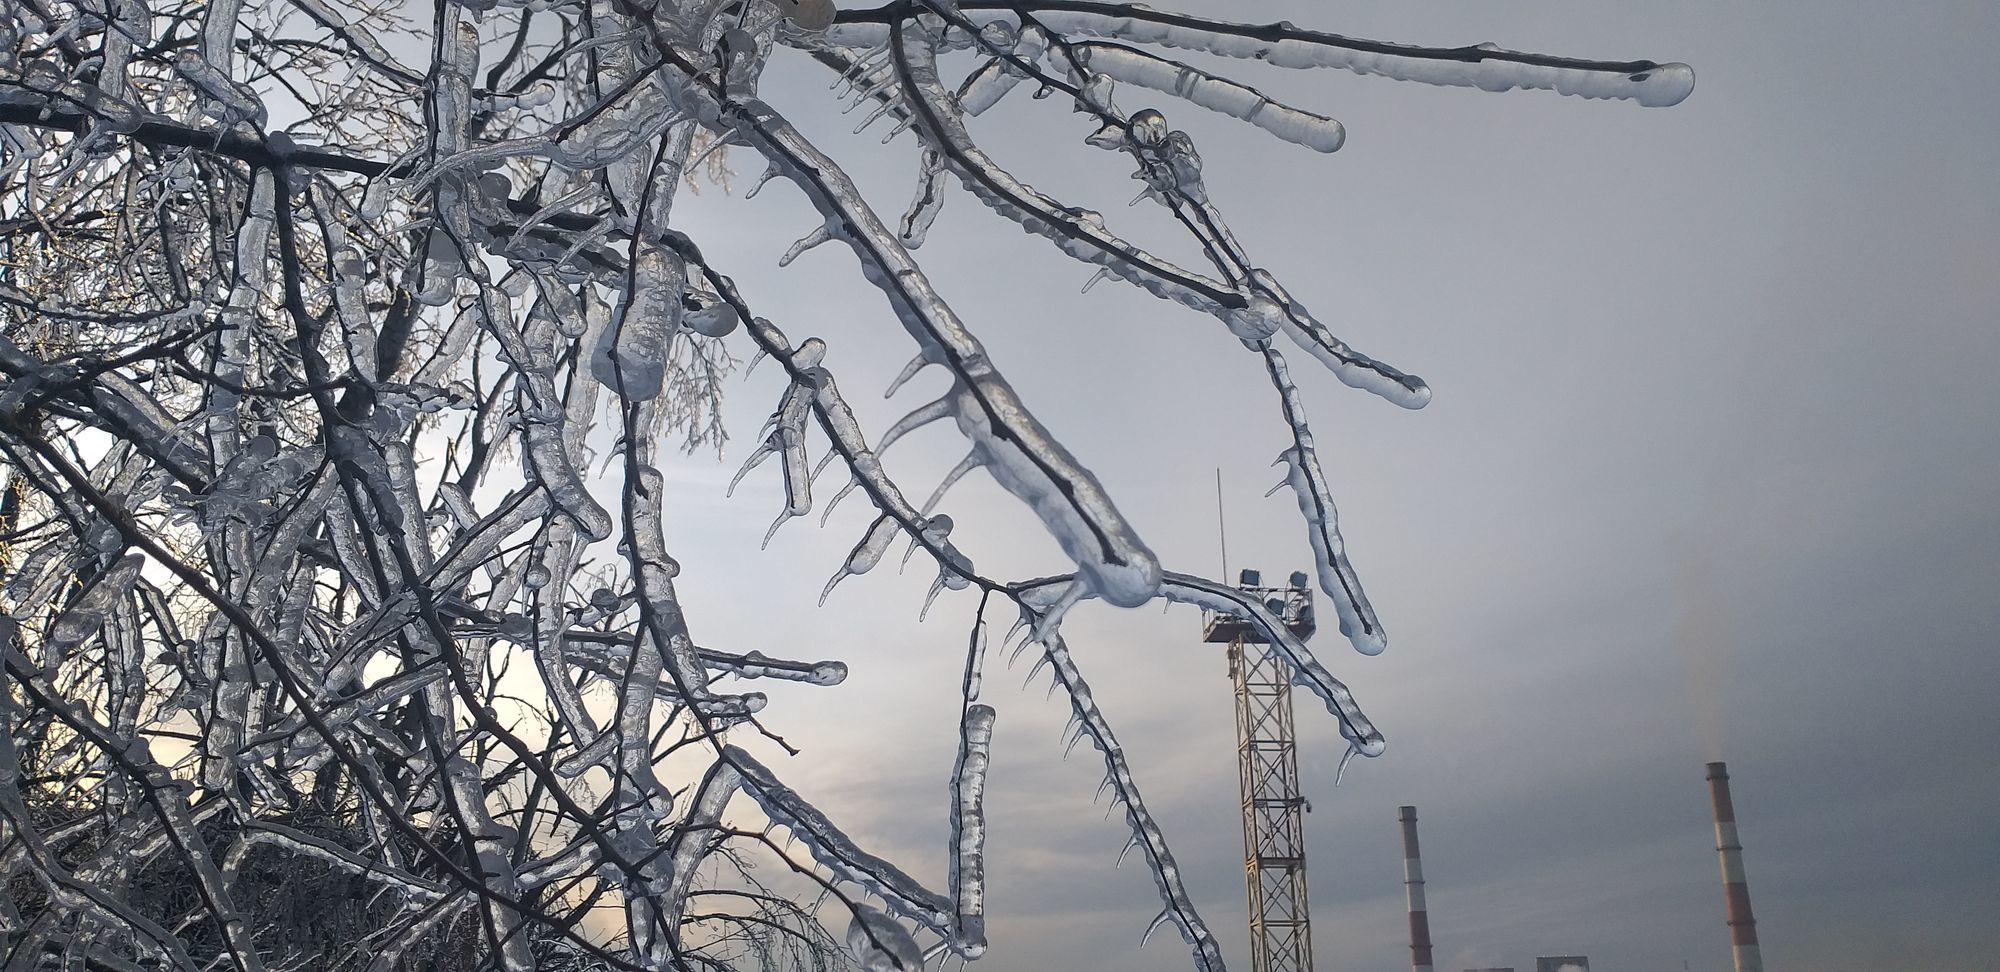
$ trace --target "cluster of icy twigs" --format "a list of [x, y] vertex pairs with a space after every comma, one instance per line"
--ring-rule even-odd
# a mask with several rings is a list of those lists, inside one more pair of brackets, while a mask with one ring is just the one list
[[[983, 953], [984, 781], [995, 711], [978, 701], [990, 606], [1011, 604], [1016, 643], [1070, 700], [1076, 736], [1093, 744], [1164, 910], [1203, 971], [1223, 965], [1059, 625], [1080, 598], [1133, 607], [1164, 596], [1259, 624], [1362, 755], [1383, 743], [1344, 687], [1261, 604], [1224, 584], [1165, 570], [1088, 470], [1039, 423], [914, 257], [954, 180], [979, 203], [1110, 277], [1211, 316], [1267, 367], [1290, 443], [1281, 456], [1342, 631], [1363, 654], [1381, 651], [1384, 635], [1343, 551], [1329, 486], [1278, 341], [1300, 348], [1344, 382], [1414, 409], [1429, 399], [1423, 382], [1351, 349], [1245, 253], [1210, 200], [1194, 143], [1146, 102], [1172, 97], [1324, 153], [1344, 142], [1341, 125], [1177, 58], [1179, 51], [1446, 84], [1674, 104], [1693, 84], [1685, 65], [1578, 61], [1482, 47], [1419, 49], [1275, 25], [1238, 25], [1094, 0], [909, 0], [836, 13], [829, 0], [443, 0], [433, 5], [282, 0], [0, 0], [0, 567], [5, 573], [0, 636], [0, 936], [9, 969], [824, 967], [840, 957], [816, 910], [832, 901], [864, 968], [910, 970], [938, 952]], [[874, 568], [900, 537], [935, 563], [940, 588], [980, 594], [967, 654], [945, 894], [867, 852], [724, 733], [758, 732], [763, 693], [726, 691], [716, 675], [838, 684], [844, 665], [707, 649], [693, 642], [663, 534], [665, 451], [717, 442], [715, 399], [734, 344], [783, 368], [787, 385], [749, 465], [776, 457], [787, 499], [776, 526], [811, 511], [815, 477], [836, 466], [876, 516], [828, 585]], [[869, 442], [812, 337], [795, 342], [755, 310], [670, 218], [678, 186], [726, 146], [758, 157], [811, 202], [818, 226], [785, 257], [830, 240], [849, 246], [916, 350], [897, 385], [927, 367], [948, 374], [948, 389]], [[1089, 144], [1135, 163], [1143, 195], [1188, 232], [1207, 265], [1177, 266], [1115, 234], [1104, 216], [1041, 193], [992, 161], [967, 122], [1022, 88], [1086, 119]], [[824, 65], [861, 123], [912, 135], [922, 157], [917, 199], [892, 230], [835, 161], [757, 92], [766, 65], [788, 48], [795, 69]], [[980, 468], [1033, 511], [1074, 564], [1063, 576], [1011, 583], [979, 574], [937, 508], [950, 484]], [[885, 471], [881, 451], [913, 428], [946, 418], [969, 453], [921, 506]], [[817, 901], [760, 885], [742, 855], [769, 852], [819, 888]], [[795, 839], [805, 858], [726, 812], [739, 793]]]

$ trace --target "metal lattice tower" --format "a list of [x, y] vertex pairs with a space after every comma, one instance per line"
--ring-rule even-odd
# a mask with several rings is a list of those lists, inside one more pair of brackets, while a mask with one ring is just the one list
[[[1300, 794], [1289, 667], [1254, 626], [1230, 616], [1212, 615], [1206, 619], [1204, 641], [1227, 644], [1230, 673], [1234, 689], [1253, 972], [1309, 972], [1313, 968], [1303, 830], [1304, 799]], [[1239, 587], [1258, 597], [1302, 639], [1314, 630], [1311, 593], [1304, 574], [1292, 574], [1290, 588], [1261, 588], [1258, 571], [1244, 570]]]

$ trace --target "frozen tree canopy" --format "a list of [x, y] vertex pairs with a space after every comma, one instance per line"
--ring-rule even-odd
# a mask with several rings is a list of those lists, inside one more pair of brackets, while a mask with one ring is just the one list
[[[1206, 109], [1313, 152], [1335, 152], [1349, 135], [1334, 117], [1277, 102], [1228, 76], [1232, 58], [1496, 91], [1519, 88], [1670, 106], [1692, 90], [1686, 65], [1389, 44], [1281, 24], [1242, 25], [1093, 0], [914, 0], [837, 10], [830, 0], [437, 0], [430, 4], [309, 0], [0, 0], [0, 880], [0, 938], [12, 969], [898, 969], [985, 953], [986, 772], [998, 710], [980, 694], [991, 623], [1016, 622], [994, 642], [1065, 694], [1161, 904], [1199, 970], [1221, 970], [1221, 951], [1187, 896], [1167, 842], [1060, 626], [1082, 598], [1130, 608], [1168, 597], [1262, 625], [1360, 755], [1384, 743], [1345, 685], [1252, 597], [1162, 563], [1080, 457], [1051, 435], [980, 343], [988, 314], [952, 304], [915, 257], [945, 200], [983, 207], [1108, 277], [1215, 319], [1217, 344], [1263, 358], [1288, 486], [1343, 635], [1367, 655], [1387, 643], [1340, 537], [1330, 482], [1289, 367], [1302, 359], [1406, 409], [1429, 401], [1423, 381], [1352, 347], [1258, 264], [1209, 197], [1196, 144], [1173, 120]], [[674, 451], [720, 443], [719, 384], [739, 360], [766, 358], [787, 381], [742, 475], [783, 483], [772, 529], [844, 500], [875, 511], [826, 589], [907, 544], [973, 615], [960, 693], [958, 760], [936, 796], [952, 838], [937, 860], [892, 862], [870, 851], [739, 743], [761, 733], [759, 678], [838, 687], [846, 666], [771, 646], [702, 644], [666, 538], [663, 465]], [[863, 429], [816, 339], [760, 310], [675, 222], [676, 195], [726, 148], [802, 191], [804, 240], [847, 246], [882, 300], [862, 311], [908, 335], [909, 376], [935, 368], [949, 388], [884, 430]], [[1179, 266], [1121, 235], [1100, 212], [1029, 185], [990, 159], [972, 120], [1005, 98], [1036, 98], [1105, 164], [1133, 167], [1143, 205], [1164, 207], [1202, 256]], [[921, 178], [906, 212], [886, 214], [787, 114], [828, 108], [763, 101], [759, 80], [773, 71], [824, 73], [842, 107], [917, 154]], [[953, 537], [949, 487], [982, 471], [1033, 512], [1070, 561], [1056, 577], [994, 578]], [[942, 484], [903, 482], [882, 455], [899, 436], [944, 419], [965, 439], [966, 458]], [[777, 893], [745, 863], [777, 859], [817, 894]], [[929, 888], [904, 869], [949, 875]]]

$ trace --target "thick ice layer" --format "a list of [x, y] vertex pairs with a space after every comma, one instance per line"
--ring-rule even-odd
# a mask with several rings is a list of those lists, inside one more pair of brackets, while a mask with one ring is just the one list
[[[957, 103], [966, 114], [974, 116], [983, 114], [1015, 88], [1027, 75], [1006, 57], [996, 55], [966, 79], [955, 95]], [[982, 50], [1001, 50], [1023, 64], [1034, 65], [1048, 46], [1049, 37], [1033, 25], [1016, 32], [1009, 23], [993, 21], [980, 37]]]
[[762, 152], [780, 172], [799, 186], [861, 260], [864, 275], [888, 296], [893, 309], [920, 346], [959, 376], [952, 409], [961, 429], [1001, 484], [1035, 511], [1107, 602], [1132, 607], [1151, 599], [1158, 590], [1158, 562], [1115, 508], [1101, 486], [1031, 414], [991, 364], [978, 342], [936, 292], [901, 243], [889, 232], [842, 171], [768, 106], [754, 102], [712, 108], [738, 138]]
[[845, 680], [848, 670], [845, 663], [837, 661], [806, 662], [768, 657], [754, 650], [740, 655], [708, 649], [699, 649], [698, 654], [703, 664], [709, 669], [728, 673], [741, 678], [771, 678], [805, 683], [820, 686], [834, 686]]
[[[1476, 87], [1485, 90], [1540, 89], [1587, 98], [1624, 98], [1649, 107], [1672, 106], [1687, 98], [1694, 86], [1693, 70], [1685, 64], [1646, 61], [1596, 62], [1508, 51], [1489, 45], [1455, 48], [1432, 48], [1373, 41], [1280, 25], [1260, 26], [1214, 21], [1200, 21], [1132, 5], [1065, 0], [1059, 9], [1037, 9], [1035, 16], [1045, 27], [1060, 33], [1089, 35], [1205, 52], [1219, 56], [1259, 60], [1284, 68], [1335, 68], [1436, 85]], [[969, 14], [975, 21], [1012, 18], [1009, 14], [983, 11]]]
[[952, 804], [949, 882], [954, 904], [954, 920], [951, 940], [956, 951], [968, 960], [980, 957], [986, 949], [984, 918], [984, 852], [986, 824], [983, 802], [995, 714], [993, 707], [975, 703], [966, 709], [961, 723], [959, 752], [951, 783]]
[[1281, 139], [1322, 152], [1335, 152], [1344, 143], [1345, 129], [1337, 120], [1277, 103], [1258, 90], [1187, 65], [1119, 45], [1103, 43], [1075, 44], [1070, 48], [1079, 65], [1118, 80], [1176, 96], [1198, 106], [1241, 119]]
[[130, 592], [145, 562], [144, 555], [133, 553], [120, 558], [101, 574], [94, 583], [61, 614], [50, 627], [44, 648], [45, 655], [52, 660], [62, 658], [104, 627], [107, 617]]
[[998, 374], [990, 373], [973, 378], [978, 393], [962, 386], [955, 394], [954, 411], [961, 432], [970, 440], [982, 466], [1005, 488], [1031, 507], [1074, 562], [1094, 593], [1108, 602], [1121, 607], [1137, 607], [1158, 595], [1161, 564], [1114, 507], [1093, 474], [1072, 461], [1065, 450], [1038, 427], [1017, 422], [1013, 430], [992, 420], [1027, 413]]
[[665, 248], [655, 245], [640, 245], [632, 269], [635, 282], [623, 298], [616, 322], [600, 341], [592, 360], [592, 375], [606, 387], [622, 393], [629, 401], [644, 401], [657, 397], [663, 389], [670, 344], [681, 325], [681, 296], [685, 286], [685, 270], [678, 258]]
[[816, 808], [783, 784], [760, 762], [737, 746], [724, 746], [724, 759], [743, 773], [745, 791], [773, 822], [787, 827], [820, 865], [826, 867], [840, 880], [852, 882], [881, 898], [893, 913], [917, 921], [941, 935], [951, 933], [953, 908], [951, 901], [924, 888], [895, 865], [862, 850]]
[[1313, 548], [1320, 587], [1335, 604], [1340, 629], [1358, 651], [1367, 655], [1379, 654], [1386, 648], [1386, 637], [1348, 559], [1338, 525], [1338, 515], [1305, 418], [1304, 407], [1282, 359], [1274, 350], [1265, 350], [1268, 373], [1280, 393], [1284, 414], [1295, 443], [1280, 456], [1287, 467], [1287, 482], [1296, 497]]
[[1140, 850], [1164, 908], [1160, 918], [1172, 922], [1190, 948], [1196, 972], [1224, 972], [1225, 964], [1218, 944], [1203, 922], [1185, 886], [1161, 828], [1145, 804], [1125, 756], [1060, 635], [1054, 635], [1041, 642], [1043, 660], [1069, 698], [1078, 732], [1102, 753], [1106, 769], [1106, 782], [1118, 805], [1123, 805], [1133, 847]]

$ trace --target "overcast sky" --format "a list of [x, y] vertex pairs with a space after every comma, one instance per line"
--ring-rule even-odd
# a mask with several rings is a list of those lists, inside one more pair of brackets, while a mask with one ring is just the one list
[[[1388, 736], [1388, 752], [1331, 783], [1341, 745], [1331, 716], [1299, 706], [1316, 953], [1321, 970], [1408, 967], [1396, 806], [1419, 807], [1439, 969], [1531, 964], [1538, 954], [1586, 953], [1598, 970], [1725, 970], [1729, 960], [1702, 763], [1729, 760], [1763, 953], [1772, 970], [1995, 969], [2000, 949], [2000, 737], [1992, 710], [2000, 678], [2000, 333], [2000, 114], [1989, 75], [2000, 11], [1990, 0], [1914, 3], [1353, 2], [1229, 4], [1230, 14], [1419, 44], [1479, 43], [1577, 56], [1688, 61], [1698, 72], [1695, 95], [1671, 110], [1228, 64], [1236, 75], [1347, 124], [1347, 146], [1324, 156], [1190, 107], [1121, 88], [1123, 109], [1157, 105], [1198, 140], [1213, 194], [1249, 251], [1356, 348], [1430, 380], [1435, 403], [1412, 413], [1342, 385], [1293, 353], [1354, 561], [1391, 637], [1386, 655], [1360, 658], [1330, 632], [1314, 645]], [[1077, 295], [1090, 271], [957, 193], [918, 256], [1037, 413], [1099, 477], [1171, 569], [1217, 572], [1214, 469], [1224, 478], [1231, 569], [1307, 570], [1311, 555], [1289, 494], [1262, 500], [1286, 437], [1257, 361], [1216, 322], [1111, 281]], [[774, 687], [768, 723], [804, 748], [785, 776], [874, 849], [941, 888], [958, 669], [975, 599], [947, 596], [917, 624], [928, 568], [850, 579], [823, 610], [811, 604], [869, 518], [858, 498], [822, 531], [800, 520], [756, 550], [779, 501], [775, 470], [760, 470], [728, 501], [722, 489], [780, 391], [773, 371], [730, 386], [736, 441], [725, 464], [696, 456], [672, 471], [679, 508], [669, 527], [697, 640], [717, 648], [849, 661], [854, 674], [837, 689]], [[993, 661], [986, 699], [1000, 710], [992, 777], [988, 969], [1186, 969], [1186, 950], [1169, 934], [1135, 948], [1158, 903], [1142, 869], [1113, 870], [1124, 826], [1090, 803], [1102, 766], [1088, 747], [1061, 759], [1066, 705]], [[1093, 607], [1075, 612], [1066, 630], [1210, 924], [1236, 967], [1248, 969], [1230, 693], [1221, 649], [1202, 644], [1194, 612]], [[825, 336], [836, 375], [874, 434], [940, 389], [929, 374], [888, 403], [875, 395], [914, 349], [844, 249], [825, 246], [779, 272], [774, 257], [818, 222], [796, 191], [777, 184], [750, 201], [709, 190], [675, 217], [792, 338]], [[1060, 102], [1014, 98], [974, 130], [1002, 164], [1170, 256], [1189, 251], [1151, 206], [1128, 210], [1130, 162], [1080, 144], [1089, 128]], [[889, 218], [915, 187], [912, 146], [849, 135], [820, 74], [798, 64], [770, 75], [764, 93], [851, 170]], [[946, 500], [962, 546], [987, 574], [1021, 577], [1067, 569], [1033, 517], [978, 473]], [[947, 423], [898, 444], [888, 468], [919, 496], [964, 452]], [[746, 181], [761, 166], [740, 150], [733, 162]]]

